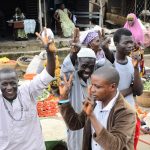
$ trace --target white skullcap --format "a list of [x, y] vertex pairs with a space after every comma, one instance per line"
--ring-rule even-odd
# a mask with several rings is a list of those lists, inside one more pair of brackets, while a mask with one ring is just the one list
[[95, 58], [96, 60], [96, 56], [95, 53], [92, 49], [88, 48], [81, 48], [81, 49], [78, 53], [78, 55], [77, 53], [78, 58], [82, 57]]

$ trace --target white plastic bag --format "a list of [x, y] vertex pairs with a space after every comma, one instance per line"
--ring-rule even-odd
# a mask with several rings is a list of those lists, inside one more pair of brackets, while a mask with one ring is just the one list
[[47, 58], [43, 57], [45, 53], [46, 52], [42, 52], [38, 55], [35, 55], [34, 57], [28, 66], [26, 70], [26, 74], [31, 74], [29, 73], [33, 74], [37, 74], [41, 73], [44, 68], [44, 64], [46, 59]]

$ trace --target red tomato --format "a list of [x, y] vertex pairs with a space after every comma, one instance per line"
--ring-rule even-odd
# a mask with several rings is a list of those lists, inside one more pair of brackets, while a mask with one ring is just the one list
[[50, 105], [50, 101], [46, 100], [45, 99], [44, 104], [45, 106]]
[[42, 111], [38, 113], [39, 115], [39, 117], [45, 117], [45, 111]]
[[37, 104], [37, 107], [42, 107], [43, 105], [43, 101], [39, 101]]

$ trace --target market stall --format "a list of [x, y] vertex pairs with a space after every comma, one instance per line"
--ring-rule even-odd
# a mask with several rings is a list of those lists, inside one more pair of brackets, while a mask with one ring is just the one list
[[66, 126], [59, 112], [58, 105], [57, 106], [59, 98], [57, 97], [52, 94], [47, 90], [43, 90], [43, 93], [38, 97], [38, 101], [37, 105], [38, 115], [39, 115], [42, 128], [42, 130], [46, 146], [47, 150], [53, 150], [57, 148], [55, 147], [59, 147], [63, 149], [61, 150], [65, 150], [66, 148], [66, 143], [67, 133]]

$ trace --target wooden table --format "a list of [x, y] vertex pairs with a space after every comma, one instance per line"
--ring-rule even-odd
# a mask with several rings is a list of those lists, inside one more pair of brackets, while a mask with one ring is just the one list
[[16, 39], [16, 33], [17, 29], [24, 29], [24, 21], [7, 21], [9, 27], [12, 28], [13, 33], [13, 37], [15, 41]]
[[24, 22], [22, 21], [7, 21], [8, 25], [9, 26], [13, 28], [14, 29], [23, 29], [24, 27]]

